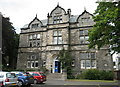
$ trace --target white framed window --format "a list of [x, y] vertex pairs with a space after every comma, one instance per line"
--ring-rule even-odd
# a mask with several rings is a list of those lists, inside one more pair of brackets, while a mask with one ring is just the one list
[[53, 31], [53, 44], [62, 44], [62, 34], [61, 30], [57, 30]]
[[29, 68], [38, 68], [38, 61], [31, 61], [31, 67]]
[[62, 15], [55, 15], [53, 18], [53, 23], [55, 24], [62, 23]]
[[80, 54], [80, 59], [81, 65], [81, 69], [87, 69], [96, 68], [96, 62], [95, 53], [83, 52], [81, 53]]
[[83, 29], [85, 30], [80, 30], [79, 33], [80, 37], [79, 35], [80, 43], [81, 44], [88, 44], [89, 43], [88, 39], [89, 39], [88, 33], [88, 29]]

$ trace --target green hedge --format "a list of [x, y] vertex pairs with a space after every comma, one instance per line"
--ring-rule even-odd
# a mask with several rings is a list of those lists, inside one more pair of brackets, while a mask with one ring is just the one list
[[90, 69], [88, 70], [84, 70], [81, 74], [77, 75], [76, 79], [83, 79], [96, 80], [113, 80], [114, 76], [114, 73], [111, 71], [100, 70], [94, 69]]

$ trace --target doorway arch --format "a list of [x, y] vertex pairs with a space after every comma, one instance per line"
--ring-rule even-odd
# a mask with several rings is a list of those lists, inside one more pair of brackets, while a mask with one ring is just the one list
[[60, 62], [58, 58], [59, 57], [55, 57], [55, 59], [53, 61], [53, 73], [62, 73], [61, 63]]

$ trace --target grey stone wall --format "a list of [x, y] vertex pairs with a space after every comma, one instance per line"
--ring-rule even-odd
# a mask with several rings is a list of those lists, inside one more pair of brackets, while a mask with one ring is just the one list
[[[88, 48], [88, 44], [80, 44], [80, 35], [79, 31], [82, 30], [87, 30], [91, 29], [94, 24], [95, 24], [92, 18], [93, 15], [86, 11], [85, 11], [75, 19], [73, 19], [77, 21], [71, 22], [69, 18], [74, 16], [67, 13], [66, 12], [64, 9], [59, 6], [58, 5], [55, 9], [54, 8], [49, 16], [48, 14], [48, 20], [47, 24], [43, 26], [43, 23], [36, 17], [30, 23], [28, 27], [26, 28], [22, 28], [21, 31], [20, 38], [19, 51], [17, 65], [18, 69], [23, 69], [28, 68], [24, 65], [26, 65], [28, 55], [33, 55], [31, 54], [37, 55], [38, 59], [38, 61], [40, 64], [44, 64], [44, 65], [49, 71], [49, 73], [52, 73], [53, 71], [54, 66], [53, 63], [56, 57], [58, 57], [58, 54], [61, 49], [65, 48], [66, 51], [69, 45], [71, 48], [71, 53], [74, 60], [73, 69], [74, 69], [74, 73], [81, 73], [82, 70], [85, 70], [83, 69], [81, 69], [81, 64], [80, 53], [83, 52], [94, 52], [96, 56], [96, 68], [102, 70], [112, 70], [113, 66], [112, 60], [110, 55], [108, 55], [108, 49], [100, 49], [102, 50], [90, 49]], [[30, 34], [36, 34], [36, 33], [41, 35], [40, 42], [40, 46], [38, 47], [29, 47], [29, 40], [28, 38]], [[62, 32], [62, 44], [53, 44], [53, 34], [54, 30], [61, 30]], [[53, 22], [54, 16], [58, 14], [59, 12], [59, 15], [62, 15], [62, 23], [58, 23], [54, 24]], [[32, 29], [31, 26], [32, 24], [36, 24], [34, 23], [40, 23], [38, 28]], [[42, 62], [46, 62], [45, 64]], [[72, 18], [71, 19], [72, 21]]]

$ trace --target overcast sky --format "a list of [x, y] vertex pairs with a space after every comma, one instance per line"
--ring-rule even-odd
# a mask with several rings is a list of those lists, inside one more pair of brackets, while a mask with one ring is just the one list
[[20, 28], [21, 28], [26, 24], [30, 23], [34, 18], [36, 15], [37, 13], [37, 15], [40, 20], [47, 19], [47, 14], [51, 12], [57, 5], [59, 3], [60, 6], [66, 10], [70, 8], [72, 12], [71, 14], [74, 15], [80, 15], [84, 10], [85, 7], [87, 11], [91, 13], [94, 13], [94, 11], [97, 7], [96, 0], [0, 0], [0, 12], [2, 12], [3, 16], [6, 17], [10, 17], [10, 21], [12, 22], [14, 27], [15, 27], [17, 33], [20, 33]]

